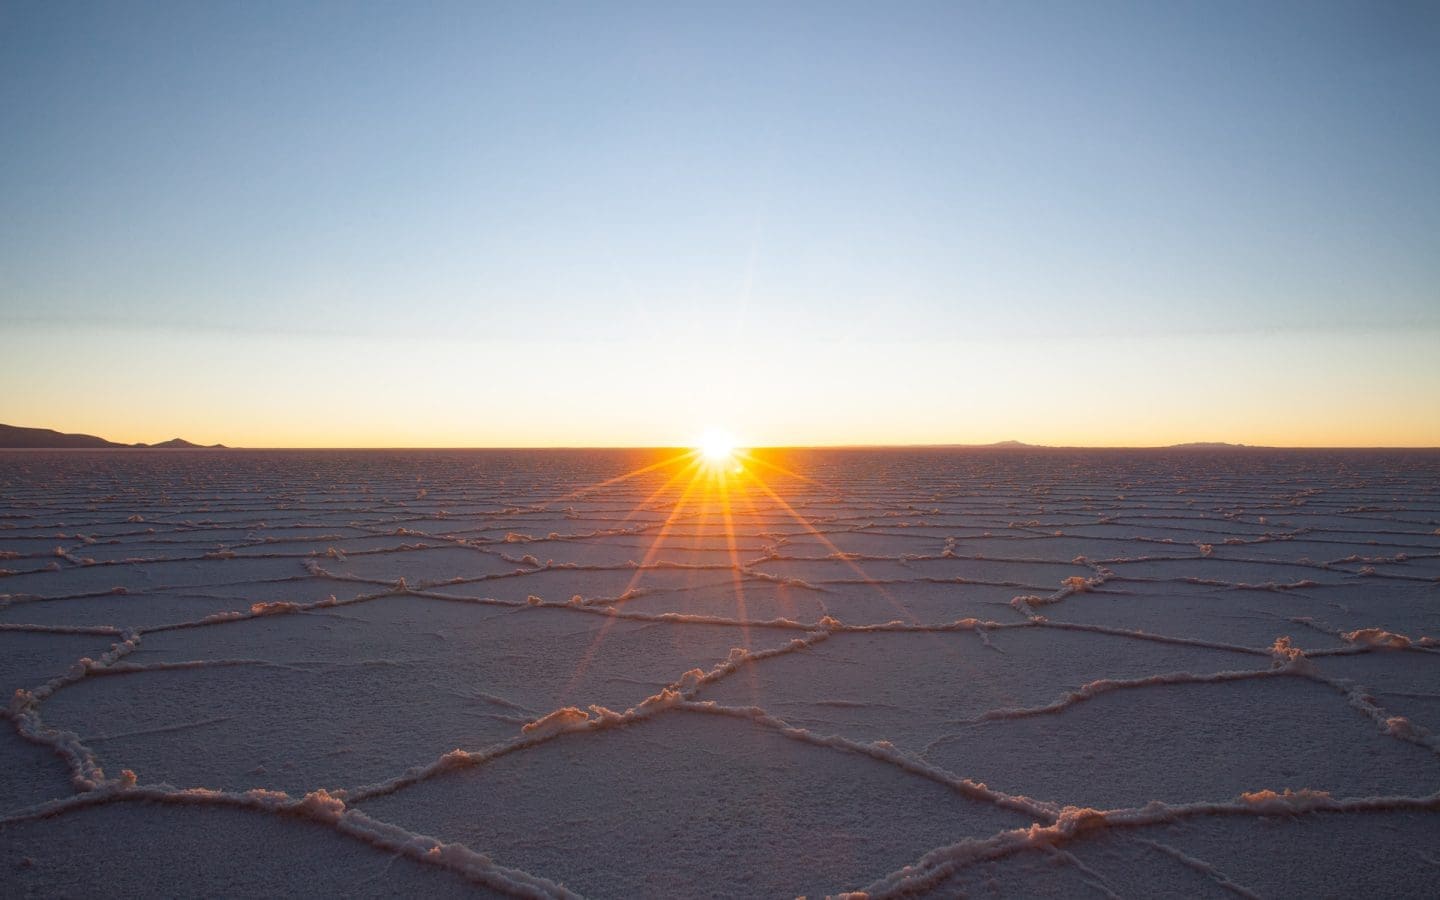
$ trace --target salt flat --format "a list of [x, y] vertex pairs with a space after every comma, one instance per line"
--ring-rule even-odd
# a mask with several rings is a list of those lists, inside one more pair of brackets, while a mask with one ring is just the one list
[[215, 895], [825, 896], [1084, 895], [1152, 896], [1429, 893], [1440, 868], [1440, 452], [978, 450], [772, 451], [713, 467], [676, 451], [21, 451], [0, 453], [0, 686], [12, 697], [0, 735], [0, 893]]

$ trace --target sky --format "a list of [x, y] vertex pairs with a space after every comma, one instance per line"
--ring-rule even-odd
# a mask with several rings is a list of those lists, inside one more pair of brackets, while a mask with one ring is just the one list
[[60, 3], [0, 0], [0, 422], [151, 442], [174, 437], [247, 446], [676, 446], [717, 424], [748, 445], [1029, 442], [1113, 446], [1215, 441], [1304, 446], [1440, 446], [1440, 5], [1422, 2], [376, 3]]

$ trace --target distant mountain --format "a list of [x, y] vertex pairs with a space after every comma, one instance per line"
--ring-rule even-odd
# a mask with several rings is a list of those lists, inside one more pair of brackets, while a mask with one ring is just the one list
[[1164, 449], [1259, 449], [1252, 445], [1221, 442], [1190, 442], [1180, 444], [1170, 445]]
[[[960, 450], [1023, 449], [1043, 450], [1057, 449], [1043, 445], [1035, 445], [1013, 440], [1007, 440], [992, 443], [976, 444], [949, 443], [943, 444], [867, 444], [833, 445], [838, 448], [851, 449], [899, 449], [922, 450]], [[812, 449], [824, 449], [822, 446]]]
[[1053, 449], [1042, 445], [1036, 445], [1014, 440], [1005, 440], [983, 444], [959, 444], [933, 445], [942, 448], [969, 449]]
[[96, 436], [84, 434], [68, 434], [49, 429], [20, 427], [0, 424], [0, 448], [119, 448], [127, 445], [115, 443]]
[[191, 449], [226, 449], [224, 444], [206, 445], [199, 445], [177, 437], [166, 441], [147, 446], [154, 448]]
[[23, 427], [0, 424], [0, 449], [103, 449], [138, 448], [225, 449], [224, 445], [218, 444], [206, 447], [178, 438], [152, 445], [116, 443], [93, 435], [64, 433], [49, 429]]
[[1036, 445], [1014, 440], [1006, 440], [997, 442], [982, 444], [917, 444], [889, 445], [885, 444], [863, 445], [845, 445], [855, 449], [878, 448], [945, 450], [1030, 449], [1035, 450], [1058, 449], [1044, 445]]

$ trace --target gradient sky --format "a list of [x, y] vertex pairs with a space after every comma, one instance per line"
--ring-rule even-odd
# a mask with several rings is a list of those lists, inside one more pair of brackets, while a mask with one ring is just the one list
[[984, 442], [1121, 445], [1206, 440], [1299, 445], [1440, 445], [1440, 5], [1432, 3], [309, 3], [0, 3], [0, 421], [147, 442], [176, 436], [250, 446], [676, 445], [718, 422], [754, 444]]

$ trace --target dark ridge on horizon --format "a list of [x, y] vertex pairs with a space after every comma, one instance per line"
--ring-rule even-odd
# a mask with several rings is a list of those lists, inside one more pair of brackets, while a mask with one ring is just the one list
[[0, 449], [227, 449], [224, 444], [200, 445], [178, 437], [155, 444], [127, 444], [115, 442], [90, 434], [64, 433], [52, 429], [24, 427], [0, 424]]
[[[1321, 449], [1319, 448], [1283, 448], [1261, 445], [1221, 442], [1188, 442], [1166, 445], [1097, 447], [1093, 446], [1055, 445], [1032, 444], [1014, 440], [1006, 440], [984, 444], [948, 444], [902, 445], [911, 447], [934, 449], [1021, 449], [1044, 450], [1111, 449], [1195, 449], [1218, 450], [1289, 449]], [[898, 445], [872, 445], [877, 447]]]

